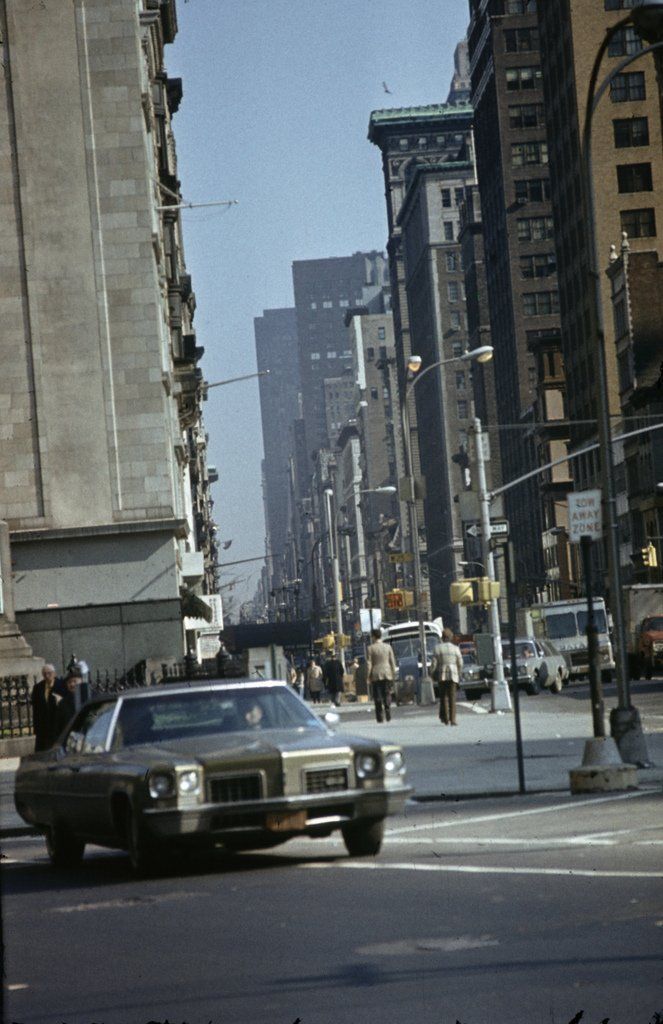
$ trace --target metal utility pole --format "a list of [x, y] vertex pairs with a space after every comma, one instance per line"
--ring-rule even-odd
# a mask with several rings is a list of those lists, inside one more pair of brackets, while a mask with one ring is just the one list
[[[477, 416], [474, 420], [474, 427], [480, 512], [482, 557], [490, 582], [496, 580], [491, 540], [490, 507], [491, 496], [487, 489], [485, 469], [485, 461], [481, 421]], [[491, 598], [489, 606], [490, 629], [493, 636], [494, 665], [491, 689], [491, 711], [511, 711], [510, 693], [505, 679], [498, 599]], [[516, 672], [513, 666], [512, 675]]]
[[332, 570], [332, 581], [334, 593], [334, 601], [336, 628], [335, 641], [335, 654], [345, 668], [344, 653], [341, 638], [343, 634], [341, 599], [341, 589], [338, 552], [338, 538], [336, 524], [335, 511], [332, 506], [332, 501], [334, 494], [332, 487], [325, 489], [326, 506], [330, 543]]

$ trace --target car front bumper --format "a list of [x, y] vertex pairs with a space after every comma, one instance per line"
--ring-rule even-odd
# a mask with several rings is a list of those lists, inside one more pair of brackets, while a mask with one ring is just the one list
[[[227, 804], [205, 803], [184, 807], [151, 807], [143, 809], [142, 817], [145, 828], [155, 838], [181, 840], [247, 833], [280, 834], [286, 836], [332, 830], [347, 822], [360, 819], [382, 818], [402, 810], [406, 799], [413, 791], [412, 787], [404, 786], [399, 788], [374, 790], [341, 790], [318, 796], [303, 795]], [[285, 828], [273, 829], [268, 826], [268, 816], [282, 816], [297, 812], [305, 812], [305, 824], [292, 829]]]

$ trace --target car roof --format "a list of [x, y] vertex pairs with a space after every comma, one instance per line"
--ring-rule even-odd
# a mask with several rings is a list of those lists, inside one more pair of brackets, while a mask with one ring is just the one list
[[132, 688], [113, 693], [101, 693], [91, 697], [88, 703], [99, 703], [107, 701], [122, 699], [141, 699], [189, 692], [197, 690], [204, 691], [245, 690], [270, 688], [291, 690], [282, 680], [203, 679], [176, 681], [172, 683], [166, 681], [150, 686]]

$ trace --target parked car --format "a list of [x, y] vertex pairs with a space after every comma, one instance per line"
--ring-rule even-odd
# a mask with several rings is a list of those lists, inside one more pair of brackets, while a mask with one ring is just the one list
[[171, 848], [192, 844], [221, 845], [233, 850], [275, 847], [295, 836], [324, 837], [339, 829], [351, 856], [375, 855], [381, 848], [385, 816], [401, 810], [411, 789], [406, 785], [403, 751], [395, 744], [334, 734], [329, 722], [320, 721], [288, 686], [279, 682], [207, 682], [145, 688], [92, 699], [79, 711], [54, 748], [22, 758], [15, 779], [15, 806], [23, 819], [44, 832], [50, 859], [55, 866], [70, 866], [81, 860], [86, 842], [127, 850], [136, 873], [148, 873]]
[[[536, 639], [532, 637], [516, 638], [517, 679], [519, 688], [531, 695], [538, 694], [543, 686], [554, 693], [559, 693], [568, 682], [569, 668], [566, 659], [558, 653], [550, 642]], [[483, 666], [469, 660], [463, 671], [463, 686], [466, 698], [471, 700], [480, 698], [482, 694], [490, 692], [493, 670], [492, 666]], [[510, 643], [503, 639], [502, 648], [505, 675], [511, 687], [511, 654]]]

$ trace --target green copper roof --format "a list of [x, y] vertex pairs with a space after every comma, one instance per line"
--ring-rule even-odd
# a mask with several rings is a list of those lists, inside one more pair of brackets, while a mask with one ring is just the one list
[[474, 108], [469, 104], [450, 105], [446, 104], [434, 104], [423, 106], [374, 110], [370, 116], [370, 123], [375, 125], [393, 122], [414, 121], [429, 119], [434, 119], [472, 114]]

